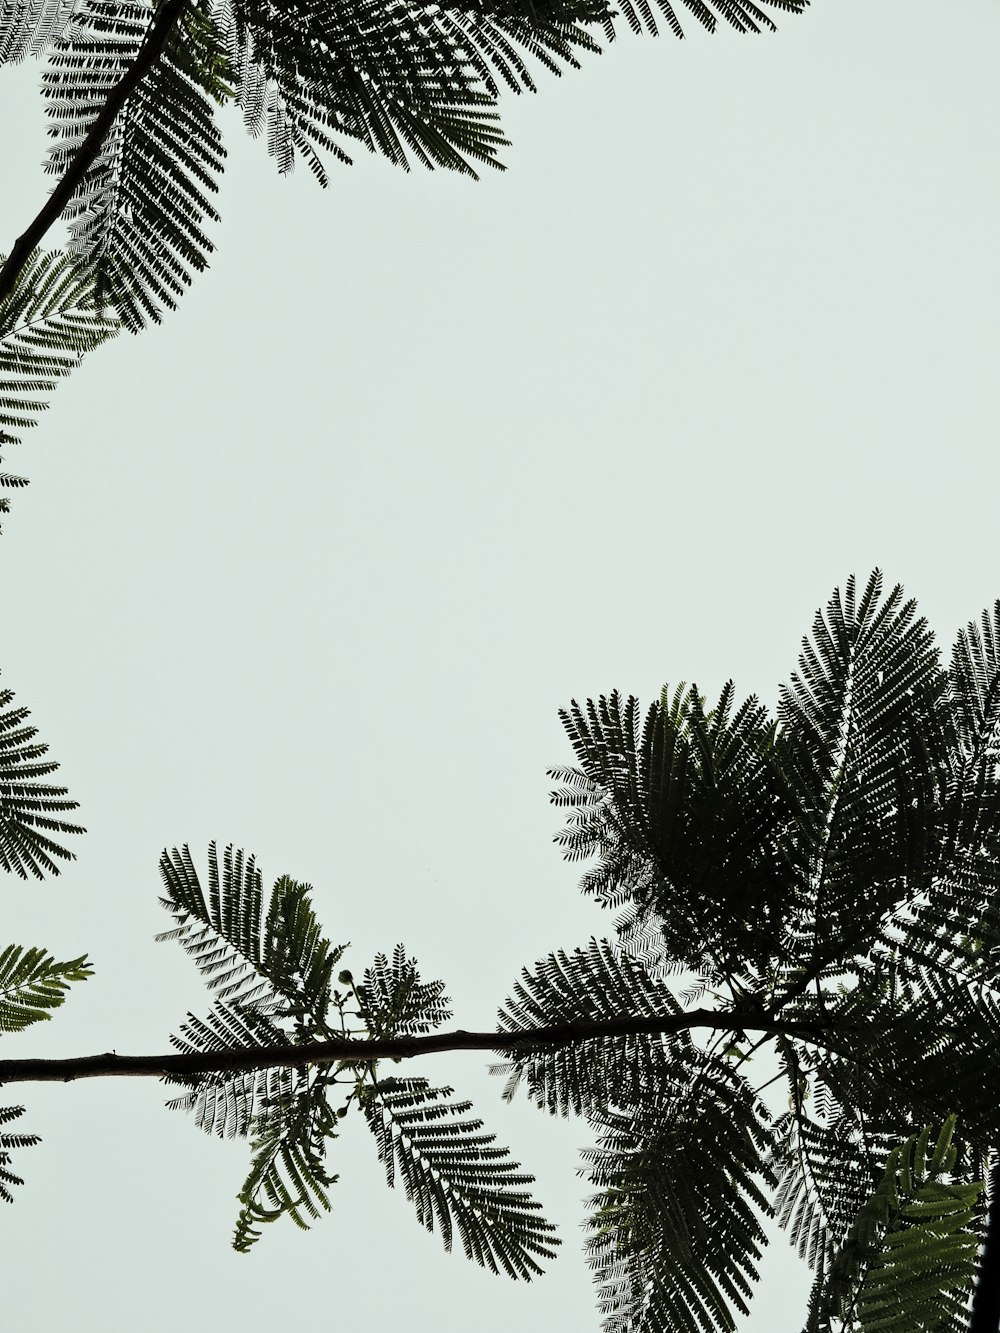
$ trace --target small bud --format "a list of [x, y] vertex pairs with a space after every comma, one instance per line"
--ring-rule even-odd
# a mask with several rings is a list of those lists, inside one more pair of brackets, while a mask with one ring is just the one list
[[353, 982], [353, 973], [349, 970], [345, 969], [338, 974], [338, 982], [343, 985], [351, 985]]

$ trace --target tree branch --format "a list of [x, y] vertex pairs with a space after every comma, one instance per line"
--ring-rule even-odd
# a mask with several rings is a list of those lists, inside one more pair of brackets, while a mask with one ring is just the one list
[[683, 1014], [655, 1018], [626, 1016], [606, 1020], [580, 1021], [508, 1033], [457, 1031], [418, 1037], [406, 1036], [378, 1039], [338, 1039], [303, 1045], [286, 1044], [202, 1053], [143, 1056], [122, 1056], [112, 1053], [62, 1059], [13, 1059], [0, 1061], [0, 1084], [31, 1082], [67, 1082], [82, 1078], [125, 1077], [194, 1077], [215, 1072], [231, 1073], [274, 1067], [301, 1067], [339, 1062], [359, 1063], [385, 1059], [403, 1059], [456, 1050], [481, 1050], [517, 1055], [605, 1036], [673, 1033], [697, 1027], [753, 1030], [796, 1037], [829, 1048], [831, 1042], [816, 1025], [772, 1020], [757, 1012], [696, 1010]]
[[973, 1294], [968, 1333], [996, 1333], [1000, 1325], [1000, 1160], [993, 1165], [990, 1181], [990, 1198], [984, 1242], [978, 1260], [978, 1268]]
[[12, 293], [21, 270], [40, 242], [62, 213], [100, 152], [103, 142], [127, 100], [163, 53], [172, 31], [189, 0], [165, 0], [149, 29], [134, 61], [117, 84], [74, 155], [67, 169], [44, 206], [23, 234], [18, 237], [0, 271], [0, 304]]

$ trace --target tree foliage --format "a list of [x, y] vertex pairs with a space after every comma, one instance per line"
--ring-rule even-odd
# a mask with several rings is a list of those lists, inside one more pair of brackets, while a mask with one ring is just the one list
[[[852, 577], [817, 616], [773, 717], [754, 697], [738, 705], [731, 682], [711, 708], [695, 686], [667, 690], [646, 710], [614, 693], [562, 713], [577, 765], [551, 770], [568, 827], [556, 837], [568, 858], [596, 857], [580, 886], [618, 914], [618, 938], [554, 952], [524, 971], [499, 1013], [495, 1038], [508, 1101], [520, 1092], [547, 1114], [586, 1118], [594, 1145], [583, 1154], [592, 1193], [585, 1243], [606, 1333], [723, 1333], [748, 1309], [771, 1215], [816, 1274], [803, 1333], [960, 1333], [986, 1219], [983, 1182], [1000, 1146], [1000, 1116], [991, 1082], [1000, 1023], [1000, 846], [1000, 601], [960, 633], [946, 667], [916, 606], [874, 572], [862, 589]], [[449, 1087], [381, 1072], [383, 1045], [406, 1037], [412, 1055], [452, 1017], [443, 981], [425, 981], [402, 945], [375, 957], [357, 982], [314, 914], [310, 886], [282, 875], [268, 893], [252, 855], [211, 845], [204, 880], [186, 847], [163, 853], [160, 869], [172, 938], [190, 955], [214, 999], [204, 1018], [188, 1013], [171, 1045], [202, 1060], [197, 1071], [167, 1075], [181, 1089], [168, 1105], [189, 1111], [204, 1132], [248, 1138], [251, 1152], [233, 1243], [246, 1251], [282, 1216], [305, 1228], [328, 1210], [336, 1177], [326, 1157], [352, 1110], [365, 1122], [391, 1186], [399, 1179], [420, 1223], [491, 1271], [529, 1279], [556, 1253], [557, 1237], [528, 1190], [531, 1180]], [[0, 954], [0, 1028], [11, 1032], [46, 1017], [90, 966], [11, 946]], [[749, 1073], [768, 1047], [787, 1092], [787, 1111], [771, 1111]], [[35, 1140], [7, 1133], [0, 1144], [0, 1197], [10, 1198], [9, 1151]], [[9, 1060], [0, 1071], [6, 1082], [38, 1074]], [[715, 1029], [706, 1043], [694, 1040], [697, 1025]], [[691, 1008], [709, 994], [715, 1010]]]
[[[1000, 1155], [1000, 1112], [991, 1088], [1000, 1024], [1000, 601], [960, 634], [946, 666], [914, 604], [874, 573], [862, 588], [851, 578], [818, 614], [774, 713], [728, 684], [712, 705], [694, 685], [667, 689], [646, 709], [614, 692], [563, 711], [575, 764], [551, 770], [568, 823], [557, 839], [570, 860], [591, 860], [580, 888], [617, 913], [617, 938], [551, 954], [523, 973], [501, 1011], [496, 1036], [509, 1099], [521, 1088], [540, 1110], [586, 1118], [595, 1144], [584, 1156], [593, 1193], [585, 1244], [607, 1333], [729, 1331], [753, 1294], [767, 1216], [775, 1215], [816, 1275], [804, 1333], [960, 1330], [985, 1219], [982, 1182]], [[40, 58], [55, 189], [0, 262], [0, 444], [19, 444], [58, 381], [113, 335], [159, 321], [210, 261], [225, 151], [218, 112], [231, 104], [286, 174], [301, 160], [320, 183], [359, 146], [407, 170], [415, 162], [474, 175], [501, 162], [500, 94], [535, 90], [538, 70], [559, 74], [615, 37], [617, 21], [635, 32], [683, 34], [683, 22], [758, 32], [809, 0], [622, 0], [475, 0], [463, 6], [408, 0], [363, 0], [349, 8], [258, 0], [0, 0], [0, 63]], [[233, 1243], [244, 1252], [280, 1217], [306, 1228], [331, 1206], [327, 1153], [353, 1109], [367, 1125], [390, 1186], [400, 1179], [420, 1223], [492, 1271], [529, 1279], [556, 1253], [557, 1238], [527, 1188], [530, 1178], [451, 1089], [383, 1073], [370, 1044], [435, 1034], [451, 1016], [442, 981], [425, 982], [403, 946], [374, 958], [358, 984], [316, 919], [309, 886], [282, 875], [267, 894], [252, 855], [210, 847], [204, 885], [186, 848], [164, 853], [160, 867], [173, 938], [189, 953], [214, 999], [205, 1017], [188, 1014], [171, 1040], [175, 1051], [219, 1060], [219, 1068], [174, 1076], [175, 1099], [205, 1132], [248, 1138], [251, 1152]], [[76, 802], [44, 780], [56, 767], [6, 690], [0, 693], [0, 867], [24, 878], [57, 873]], [[90, 964], [12, 945], [0, 951], [0, 1030], [13, 1033], [49, 1017]], [[768, 1047], [789, 1108], [773, 1114], [748, 1074]], [[308, 1052], [336, 1039], [359, 1052], [259, 1065], [270, 1048]], [[0, 1199], [12, 1199], [11, 1152], [37, 1140], [0, 1131]], [[715, 1036], [696, 1044], [694, 1002], [713, 997]], [[40, 246], [58, 217], [70, 226], [65, 254]], [[19, 1119], [23, 1107], [0, 1109], [0, 1127]], [[0, 488], [24, 486], [24, 477], [0, 472]]]
[[0, 692], [0, 868], [26, 878], [31, 875], [40, 880], [46, 874], [59, 874], [58, 860], [73, 859], [73, 853], [50, 835], [82, 834], [84, 829], [63, 819], [64, 813], [78, 808], [78, 802], [68, 798], [68, 789], [38, 780], [47, 777], [59, 767], [58, 763], [44, 758], [48, 745], [36, 741], [37, 728], [27, 722], [29, 710], [23, 706], [12, 707], [13, 691], [3, 688]]
[[[498, 111], [501, 95], [535, 91], [539, 70], [558, 75], [614, 38], [622, 20], [633, 33], [656, 35], [661, 24], [680, 38], [687, 20], [710, 32], [722, 25], [744, 33], [775, 29], [774, 15], [802, 13], [810, 0], [622, 0], [471, 0], [458, 5], [417, 0], [361, 0], [350, 6], [266, 0], [0, 0], [0, 65], [32, 58], [43, 61], [42, 91], [52, 144], [45, 168], [58, 179], [50, 198], [0, 261], [0, 445], [14, 443], [35, 420], [56, 380], [122, 328], [134, 333], [163, 318], [209, 261], [219, 216], [213, 202], [226, 159], [219, 112], [234, 106], [251, 136], [262, 140], [282, 175], [302, 161], [322, 187], [329, 184], [327, 160], [349, 165], [357, 147], [406, 170], [414, 163], [453, 170], [474, 178], [483, 167], [502, 168], [500, 153], [508, 146]], [[45, 234], [60, 217], [69, 225], [66, 254], [40, 249]], [[25, 477], [0, 471], [0, 489], [24, 486]]]
[[[328, 1190], [337, 1178], [326, 1170], [326, 1152], [353, 1102], [362, 1112], [391, 1186], [399, 1176], [421, 1224], [439, 1232], [448, 1250], [456, 1228], [467, 1255], [490, 1269], [526, 1279], [541, 1272], [538, 1260], [554, 1255], [554, 1227], [539, 1216], [539, 1206], [524, 1188], [532, 1181], [469, 1113], [471, 1102], [453, 1100], [452, 1088], [433, 1088], [424, 1079], [381, 1077], [374, 1063], [361, 1059], [330, 1066], [213, 1074], [194, 1080], [173, 1106], [194, 1111], [203, 1129], [251, 1137], [252, 1164], [239, 1196], [243, 1207], [236, 1226], [235, 1248], [246, 1251], [260, 1237], [262, 1225], [286, 1216], [303, 1229], [329, 1207]], [[379, 953], [357, 986], [348, 970], [332, 975], [347, 946], [334, 946], [322, 936], [310, 902], [311, 887], [281, 876], [267, 898], [254, 859], [227, 847], [221, 864], [214, 844], [209, 848], [207, 887], [204, 891], [187, 848], [162, 855], [160, 869], [166, 892], [162, 902], [177, 924], [158, 938], [177, 940], [193, 958], [217, 1000], [207, 1020], [189, 1017], [172, 1044], [181, 1051], [208, 1051], [291, 1042], [304, 1045], [339, 1036], [367, 1037], [428, 1032], [451, 1016], [442, 982], [421, 982], [415, 961], [398, 945], [391, 961]]]

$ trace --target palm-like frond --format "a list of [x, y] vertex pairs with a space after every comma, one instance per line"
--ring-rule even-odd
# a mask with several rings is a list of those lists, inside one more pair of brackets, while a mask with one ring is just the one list
[[[78, 366], [84, 355], [118, 332], [114, 318], [95, 309], [93, 280], [76, 258], [54, 252], [36, 251], [22, 270], [11, 296], [0, 303], [0, 444], [19, 444], [22, 432], [36, 425], [38, 415], [48, 406], [47, 399], [58, 381]], [[0, 487], [18, 487], [28, 484], [24, 477], [0, 473]], [[8, 499], [0, 497], [0, 513], [8, 511]]]
[[38, 56], [60, 37], [81, 0], [0, 0], [0, 65], [19, 62], [29, 55]]
[[982, 1181], [945, 1180], [955, 1166], [956, 1150], [951, 1141], [956, 1117], [952, 1116], [944, 1124], [932, 1147], [929, 1125], [890, 1152], [878, 1187], [862, 1207], [832, 1264], [820, 1275], [804, 1333], [833, 1333], [834, 1326], [843, 1333], [912, 1333], [961, 1333], [966, 1327], [971, 1268], [979, 1243], [975, 1222]]
[[418, 1221], [431, 1232], [437, 1227], [447, 1251], [452, 1247], [453, 1230], [457, 1230], [467, 1257], [496, 1273], [501, 1270], [527, 1280], [542, 1271], [537, 1260], [553, 1258], [558, 1243], [553, 1226], [538, 1215], [540, 1206], [523, 1187], [534, 1180], [512, 1160], [508, 1149], [495, 1147], [495, 1135], [482, 1133], [482, 1120], [468, 1117], [470, 1101], [452, 1101], [453, 1089], [432, 1087], [423, 1078], [386, 1079], [366, 1087], [360, 1103], [391, 1187], [398, 1172], [409, 1200], [415, 1205]]
[[[213, 100], [203, 85], [222, 93], [217, 70], [223, 59], [212, 24], [202, 14], [203, 22], [182, 22], [174, 29], [165, 51], [127, 100], [63, 216], [70, 225], [70, 250], [83, 258], [94, 277], [98, 299], [113, 306], [124, 327], [135, 332], [173, 306], [191, 280], [191, 272], [204, 270], [212, 246], [203, 224], [219, 218], [208, 196], [216, 191], [225, 155], [213, 113]], [[138, 55], [157, 13], [152, 0], [88, 0], [52, 51], [43, 83], [56, 143], [48, 162], [48, 171], [63, 175], [95, 116]]]
[[452, 1012], [443, 981], [421, 982], [415, 958], [407, 958], [403, 944], [397, 944], [391, 963], [385, 954], [378, 954], [370, 967], [365, 970], [363, 984], [357, 991], [359, 999], [364, 1007], [361, 1016], [372, 1036], [395, 1035], [415, 1035], [429, 1032], [451, 1018]]
[[370, 3], [347, 8], [269, 4], [229, 5], [221, 11], [222, 33], [237, 78], [236, 99], [250, 133], [256, 137], [266, 128], [266, 144], [282, 172], [288, 172], [300, 156], [323, 186], [329, 181], [317, 149], [345, 162], [351, 161], [344, 144], [353, 141], [407, 169], [411, 156], [426, 166], [442, 166], [475, 176], [472, 162], [497, 165], [496, 154], [506, 144], [493, 103], [471, 63], [473, 55], [447, 18], [431, 7], [400, 3]]
[[842, 1116], [825, 1125], [805, 1113], [801, 1098], [796, 1110], [778, 1117], [773, 1126], [775, 1145], [767, 1161], [778, 1182], [773, 1204], [779, 1223], [788, 1233], [790, 1241], [813, 1270], [828, 1265], [863, 1205], [871, 1196], [878, 1180], [880, 1159], [877, 1150], [886, 1148], [885, 1137], [863, 1133], [858, 1124]]
[[928, 888], [937, 869], [937, 816], [948, 785], [948, 725], [944, 705], [947, 683], [929, 627], [897, 585], [883, 600], [881, 572], [875, 570], [859, 597], [853, 576], [832, 596], [825, 615], [817, 612], [811, 639], [804, 639], [798, 670], [779, 694], [777, 754], [792, 787], [802, 795], [796, 841], [807, 862], [812, 908], [809, 914], [810, 949], [814, 960], [843, 952], [838, 942], [849, 939], [851, 952], [862, 953], [879, 932], [885, 912], [911, 901]]
[[671, 1080], [621, 1111], [606, 1111], [597, 1121], [601, 1134], [598, 1147], [583, 1154], [590, 1164], [589, 1179], [602, 1191], [594, 1197], [586, 1251], [599, 1288], [599, 1303], [606, 1333], [697, 1333], [735, 1329], [732, 1307], [745, 1314], [766, 1238], [754, 1209], [770, 1214], [771, 1206], [761, 1186], [774, 1184], [764, 1153], [773, 1145], [765, 1111], [741, 1077], [713, 1057], [691, 1051], [683, 1070], [674, 1069]]
[[36, 1022], [50, 1019], [52, 1010], [62, 1005], [71, 983], [87, 980], [94, 973], [85, 956], [60, 963], [42, 949], [8, 945], [0, 951], [0, 1032], [18, 1032]]
[[[329, 1208], [328, 1188], [336, 1179], [325, 1168], [325, 1147], [353, 1100], [362, 1107], [391, 1182], [397, 1168], [424, 1224], [432, 1229], [436, 1221], [449, 1247], [456, 1226], [467, 1254], [486, 1266], [526, 1277], [539, 1270], [536, 1258], [552, 1254], [551, 1226], [536, 1216], [538, 1206], [521, 1187], [531, 1181], [467, 1112], [471, 1104], [449, 1101], [451, 1090], [430, 1089], [422, 1080], [375, 1080], [375, 1066], [347, 1061], [333, 1068], [271, 1069], [170, 1080], [188, 1085], [171, 1107], [193, 1111], [200, 1128], [219, 1134], [253, 1136], [253, 1160], [243, 1189], [234, 1245], [247, 1251], [260, 1236], [262, 1225], [287, 1215], [302, 1228]], [[323, 938], [309, 900], [310, 887], [284, 876], [277, 880], [267, 905], [254, 858], [228, 847], [220, 865], [214, 842], [210, 845], [207, 893], [202, 887], [187, 847], [162, 855], [159, 868], [167, 893], [161, 901], [177, 925], [157, 938], [177, 940], [194, 959], [209, 987], [220, 997], [205, 1021], [190, 1014], [172, 1043], [180, 1052], [211, 1052], [295, 1043], [302, 1045], [349, 1033], [344, 1021], [350, 995], [332, 988], [331, 973], [344, 951]], [[442, 982], [422, 983], [416, 964], [399, 944], [391, 959], [378, 955], [357, 988], [346, 970], [337, 980], [353, 989], [368, 1036], [381, 1037], [427, 1032], [450, 1016]], [[330, 1088], [341, 1081], [354, 1085], [344, 1106], [333, 1111], [328, 1100]]]
[[[11, 1187], [24, 1184], [23, 1179], [10, 1170], [11, 1160], [10, 1151], [37, 1145], [40, 1141], [39, 1136], [27, 1134], [0, 1132], [0, 1199], [7, 1203], [13, 1203], [13, 1196], [10, 1191]], [[9, 1124], [20, 1117], [26, 1109], [22, 1106], [0, 1108], [0, 1126]]]
[[[673, 4], [668, 0], [655, 0], [656, 6], [671, 33], [678, 38], [684, 35], [683, 14], [685, 9], [703, 29], [715, 33], [721, 21], [741, 33], [768, 31], [775, 31], [775, 24], [768, 11], [802, 13], [811, 0], [763, 0], [760, 6], [749, 0], [681, 0], [681, 4]], [[648, 0], [626, 0], [619, 8], [633, 32], [657, 33], [656, 19]], [[610, 40], [615, 33], [610, 17], [604, 24]]]
[[242, 1208], [235, 1228], [234, 1249], [246, 1253], [260, 1237], [260, 1226], [286, 1215], [303, 1231], [329, 1207], [328, 1189], [339, 1178], [326, 1172], [325, 1155], [327, 1140], [336, 1137], [338, 1115], [327, 1105], [327, 1078], [314, 1073], [300, 1078], [294, 1092], [270, 1100], [255, 1117], [252, 1164], [239, 1196]]
[[59, 874], [56, 859], [74, 859], [74, 854], [48, 836], [49, 833], [80, 834], [86, 830], [57, 817], [63, 812], [79, 808], [76, 801], [67, 799], [67, 789], [38, 781], [59, 768], [58, 762], [43, 759], [49, 746], [35, 742], [36, 728], [25, 723], [30, 711], [23, 707], [9, 708], [14, 692], [0, 688], [0, 868], [27, 878], [29, 873], [40, 879], [47, 873]]
[[734, 691], [731, 681], [711, 711], [695, 688], [681, 688], [650, 707], [641, 726], [637, 699], [622, 700], [617, 692], [581, 707], [575, 701], [559, 714], [581, 765], [579, 769], [552, 769], [550, 775], [569, 784], [551, 795], [554, 803], [570, 810], [568, 829], [556, 836], [569, 860], [599, 854], [600, 863], [583, 877], [580, 887], [614, 908], [630, 902], [643, 914], [655, 913], [662, 923], [664, 957], [698, 970], [710, 964], [716, 975], [725, 975], [727, 958], [751, 956], [762, 967], [775, 949], [781, 918], [794, 909], [801, 876], [781, 842], [780, 831], [794, 816], [793, 794], [773, 754], [773, 734], [764, 709], [753, 697], [733, 711]]
[[[601, 50], [592, 29], [600, 24], [609, 40], [615, 38], [614, 11], [606, 0], [514, 0], [510, 3], [459, 7], [400, 0], [368, 0], [349, 8], [304, 4], [289, 6], [270, 0], [225, 0], [218, 10], [218, 24], [234, 75], [236, 101], [254, 138], [266, 130], [267, 147], [284, 173], [301, 157], [324, 186], [328, 179], [317, 149], [349, 162], [344, 145], [353, 141], [407, 169], [411, 160], [475, 175], [477, 164], [498, 166], [497, 152], [506, 145], [495, 107], [502, 87], [516, 93], [535, 90], [533, 65], [557, 74], [565, 67], [578, 67], [578, 53]], [[706, 29], [714, 31], [720, 19], [743, 32], [775, 27], [767, 10], [800, 13], [809, 0], [766, 0], [762, 7], [745, 0], [683, 0], [683, 7], [657, 0], [656, 6], [675, 35], [683, 35], [679, 14], [684, 8]], [[627, 0], [620, 9], [631, 29], [655, 34], [658, 26], [649, 0]]]
[[192, 956], [209, 987], [236, 1009], [253, 1008], [295, 1019], [302, 1030], [313, 1030], [325, 1020], [330, 1000], [333, 969], [347, 946], [333, 946], [321, 933], [310, 900], [311, 887], [286, 877], [278, 878], [270, 895], [265, 916], [261, 878], [253, 857], [227, 846], [220, 866], [214, 841], [209, 848], [208, 896], [203, 891], [187, 846], [161, 856], [159, 870], [167, 892], [160, 902], [173, 916], [177, 926], [156, 936], [158, 940], [175, 940]]
[[995, 992], [1000, 988], [1000, 684], [1000, 604], [984, 610], [978, 625], [972, 621], [957, 637], [947, 675], [949, 714], [953, 729], [948, 786], [942, 816], [944, 851], [932, 894], [919, 902], [900, 924], [892, 949], [904, 968], [964, 975]]
[[[687, 1032], [668, 1037], [639, 1034], [602, 1037], [532, 1052], [495, 1068], [494, 1072], [510, 1074], [503, 1096], [509, 1101], [523, 1081], [530, 1100], [553, 1114], [597, 1115], [604, 1107], [641, 1101], [644, 1091], [654, 1091], [669, 1075], [669, 1065], [676, 1052], [688, 1052], [691, 1044]], [[608, 1019], [625, 1015], [656, 1017], [682, 1012], [671, 991], [648, 975], [640, 964], [606, 941], [592, 940], [586, 949], [577, 949], [571, 956], [560, 950], [538, 963], [533, 971], [526, 970], [498, 1015], [500, 1032], [509, 1032], [582, 1020]]]
[[[209, 197], [215, 191], [224, 153], [213, 117], [213, 103], [235, 99], [253, 136], [262, 134], [283, 173], [301, 157], [322, 184], [328, 184], [321, 152], [349, 163], [345, 145], [356, 143], [407, 169], [412, 161], [475, 175], [479, 165], [499, 166], [498, 153], [506, 144], [496, 108], [500, 90], [534, 90], [537, 67], [556, 73], [579, 64], [579, 53], [601, 50], [595, 29], [614, 39], [616, 11], [607, 0], [506, 0], [455, 7], [421, 0], [366, 0], [349, 7], [267, 0], [169, 0], [0, 0], [0, 62], [46, 51], [50, 61], [44, 80], [56, 142], [47, 165], [64, 176], [71, 247], [95, 274], [100, 301], [112, 305], [124, 327], [136, 331], [174, 305], [195, 272], [205, 268], [212, 245], [205, 225], [218, 219]], [[713, 32], [721, 22], [744, 32], [775, 28], [771, 14], [803, 12], [807, 0], [624, 0], [620, 10], [632, 31], [657, 32], [657, 11], [674, 35], [683, 36], [682, 16]], [[55, 218], [37, 218], [39, 238]]]

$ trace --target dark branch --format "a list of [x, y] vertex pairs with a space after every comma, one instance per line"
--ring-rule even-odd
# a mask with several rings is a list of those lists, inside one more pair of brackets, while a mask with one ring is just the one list
[[748, 1013], [699, 1010], [656, 1018], [626, 1016], [609, 1020], [568, 1023], [511, 1033], [458, 1031], [418, 1037], [403, 1036], [383, 1039], [339, 1039], [306, 1045], [276, 1045], [254, 1049], [238, 1048], [208, 1053], [122, 1056], [112, 1053], [64, 1059], [14, 1059], [0, 1061], [0, 1084], [20, 1082], [67, 1082], [82, 1078], [121, 1077], [195, 1077], [214, 1072], [233, 1072], [274, 1067], [300, 1067], [340, 1062], [361, 1063], [384, 1059], [402, 1059], [455, 1050], [482, 1050], [511, 1055], [524, 1054], [604, 1036], [636, 1034], [665, 1034], [700, 1027], [722, 1030], [753, 1030], [796, 1037], [828, 1048], [832, 1044], [817, 1025], [772, 1020], [758, 1012]]
[[12, 293], [22, 268], [74, 195], [99, 153], [107, 135], [126, 102], [163, 53], [172, 31], [188, 0], [166, 0], [149, 29], [133, 63], [112, 91], [47, 202], [24, 233], [18, 237], [0, 271], [0, 304]]
[[1000, 1162], [995, 1162], [990, 1179], [990, 1200], [983, 1246], [979, 1256], [977, 1273], [973, 1296], [968, 1333], [996, 1333], [1000, 1325]]

